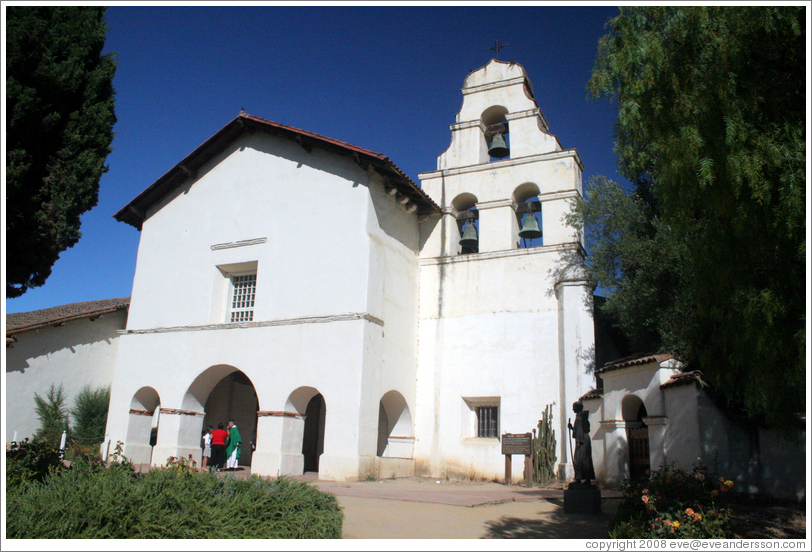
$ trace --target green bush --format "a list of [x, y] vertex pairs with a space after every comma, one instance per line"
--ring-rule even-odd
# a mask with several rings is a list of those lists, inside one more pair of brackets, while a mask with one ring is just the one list
[[30, 484], [24, 492], [9, 494], [7, 500], [7, 538], [141, 538], [180, 539], [225, 538], [257, 539], [264, 538], [341, 538], [343, 515], [335, 496], [324, 493], [306, 483], [283, 478], [272, 481], [253, 476], [243, 479], [190, 469], [188, 463], [175, 460], [166, 469], [154, 469], [144, 474], [135, 474], [127, 464], [112, 462], [110, 468], [98, 469], [82, 464], [57, 477], [47, 477], [43, 483]]
[[100, 445], [104, 441], [110, 397], [110, 386], [93, 388], [89, 385], [85, 385], [74, 400], [74, 407], [71, 411], [72, 421], [72, 435], [74, 443], [83, 448], [89, 448]]
[[726, 506], [726, 495], [733, 487], [733, 482], [717, 476], [709, 476], [707, 467], [697, 462], [690, 473], [672, 465], [662, 467], [655, 472], [647, 472], [650, 478], [640, 481], [628, 481], [623, 485], [624, 498], [610, 529], [610, 537], [628, 539], [641, 538], [729, 538], [732, 534], [730, 523], [730, 510]]
[[57, 474], [65, 469], [59, 452], [55, 446], [45, 441], [30, 442], [27, 438], [14, 449], [6, 450], [6, 486], [8, 494], [24, 491], [33, 482], [42, 482], [47, 476]]

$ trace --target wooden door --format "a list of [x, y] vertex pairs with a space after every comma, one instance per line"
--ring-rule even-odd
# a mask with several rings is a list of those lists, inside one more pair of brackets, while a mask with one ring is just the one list
[[646, 471], [650, 469], [649, 442], [648, 429], [646, 425], [642, 427], [628, 430], [630, 477], [634, 479], [644, 476]]

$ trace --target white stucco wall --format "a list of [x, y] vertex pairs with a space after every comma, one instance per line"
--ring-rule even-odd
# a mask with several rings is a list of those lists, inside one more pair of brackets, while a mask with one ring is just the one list
[[660, 389], [678, 370], [679, 364], [670, 359], [661, 363], [653, 362], [602, 373], [604, 392], [602, 400], [585, 401], [585, 406], [600, 417], [599, 429], [592, 425], [593, 455], [597, 476], [602, 485], [616, 486], [629, 475], [627, 433], [631, 413], [623, 407], [625, 398], [634, 396], [642, 400], [648, 414], [643, 419], [649, 430], [650, 466], [652, 470], [671, 464], [689, 472], [697, 461], [727, 479], [733, 480], [737, 491], [749, 494], [764, 495], [793, 500], [804, 500], [806, 495], [806, 453], [804, 448], [805, 434], [800, 430], [796, 440], [742, 419], [735, 419], [718, 408], [704, 389], [694, 379]]
[[[202, 414], [174, 413], [174, 409], [201, 413], [210, 389], [230, 371], [240, 370], [253, 382], [262, 415], [257, 422], [257, 449], [251, 463], [253, 472], [274, 475], [302, 470], [301, 445], [304, 409], [310, 396], [321, 392], [325, 405], [324, 451], [319, 464], [320, 478], [355, 479], [375, 470], [381, 397], [395, 390], [408, 405], [406, 420], [413, 416], [417, 340], [418, 216], [403, 209], [384, 189], [382, 178], [347, 159], [315, 148], [309, 153], [291, 141], [259, 133], [243, 137], [199, 171], [198, 178], [181, 187], [150, 211], [142, 229], [127, 336], [123, 336], [112, 400], [119, 406], [109, 425], [112, 440], [126, 440], [133, 396], [144, 386], [153, 387], [160, 397], [161, 424], [151, 463], [164, 463], [169, 455], [192, 454], [198, 457]], [[228, 285], [223, 269], [256, 267], [257, 285], [253, 322], [242, 328], [226, 324]], [[412, 427], [400, 428], [407, 438], [414, 436]], [[250, 245], [221, 247], [243, 241]]]
[[[449, 475], [503, 479], [504, 461], [499, 440], [476, 438], [476, 405], [499, 406], [499, 434], [532, 432], [547, 405], [553, 403], [560, 464], [569, 462], [566, 440], [566, 419], [573, 402], [588, 389], [587, 359], [594, 343], [594, 331], [588, 301], [591, 295], [578, 275], [580, 235], [562, 221], [572, 198], [580, 196], [582, 163], [574, 150], [563, 151], [555, 138], [546, 133], [546, 123], [531, 95], [522, 66], [494, 61], [467, 77], [463, 90], [463, 105], [452, 128], [451, 146], [438, 158], [437, 171], [420, 174], [423, 189], [443, 208], [443, 217], [431, 217], [421, 224], [420, 322], [419, 327], [416, 458], [420, 472], [436, 476]], [[516, 206], [525, 199], [529, 189], [542, 203], [543, 246], [520, 249]], [[510, 126], [510, 159], [490, 161], [483, 131], [501, 112]], [[473, 204], [479, 215], [478, 253], [460, 255], [460, 231], [455, 215]], [[521, 478], [522, 462], [513, 462], [514, 477]]]
[[113, 380], [113, 373], [118, 344], [118, 330], [124, 328], [127, 316], [126, 311], [118, 311], [93, 320], [77, 319], [59, 327], [50, 327], [14, 334], [18, 341], [5, 351], [6, 386], [4, 390], [6, 410], [5, 422], [7, 443], [11, 441], [16, 430], [20, 441], [27, 437], [31, 438], [40, 426], [35, 410], [34, 393], [45, 399], [51, 384], [64, 386], [67, 409], [73, 408], [75, 398], [86, 384], [94, 388], [109, 385]]

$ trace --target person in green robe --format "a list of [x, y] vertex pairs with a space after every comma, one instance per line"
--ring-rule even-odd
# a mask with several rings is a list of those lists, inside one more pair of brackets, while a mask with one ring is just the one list
[[229, 434], [227, 441], [226, 455], [227, 459], [226, 465], [226, 469], [235, 469], [238, 467], [242, 443], [240, 434], [234, 421], [230, 420], [227, 427]]

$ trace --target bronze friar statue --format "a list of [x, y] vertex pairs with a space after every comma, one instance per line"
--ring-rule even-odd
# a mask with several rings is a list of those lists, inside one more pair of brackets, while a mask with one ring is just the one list
[[568, 427], [571, 432], [574, 433], [575, 447], [573, 455], [574, 478], [574, 482], [578, 485], [584, 484], [590, 486], [590, 480], [596, 479], [592, 460], [590, 432], [590, 424], [588, 418], [589, 412], [583, 410], [583, 406], [580, 401], [576, 401], [573, 405], [573, 410], [575, 413], [575, 423], [574, 425], [568, 421]]

